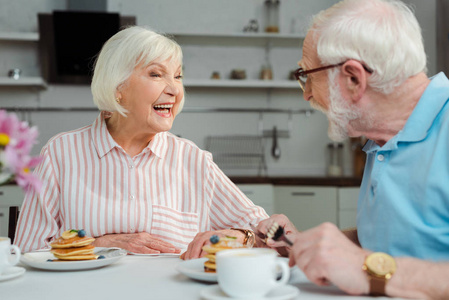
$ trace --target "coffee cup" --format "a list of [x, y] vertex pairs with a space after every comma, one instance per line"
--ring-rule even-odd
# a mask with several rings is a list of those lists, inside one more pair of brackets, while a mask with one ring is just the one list
[[[21, 256], [19, 247], [15, 245], [11, 245], [11, 241], [10, 238], [6, 237], [0, 237], [0, 274], [8, 267], [16, 265], [19, 261]], [[14, 250], [15, 254], [15, 256], [11, 255], [11, 250]]]
[[[263, 248], [254, 248], [252, 249], [234, 249], [221, 251], [216, 254], [216, 263], [218, 283], [220, 287], [228, 296], [238, 298], [262, 298], [272, 290], [286, 284], [290, 276], [290, 270], [287, 263], [279, 257], [275, 250]], [[277, 279], [280, 272], [282, 275], [278, 281]]]

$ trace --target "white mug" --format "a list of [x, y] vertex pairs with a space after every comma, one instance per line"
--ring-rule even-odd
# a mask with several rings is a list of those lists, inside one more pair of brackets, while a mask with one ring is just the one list
[[[217, 252], [216, 257], [216, 266], [218, 282], [221, 289], [230, 297], [243, 298], [252, 298], [263, 297], [275, 288], [286, 284], [290, 276], [290, 270], [287, 263], [278, 257], [278, 253], [275, 250], [263, 248], [255, 248], [251, 249], [234, 249]], [[276, 279], [281, 269], [282, 275], [281, 280]]]
[[[11, 241], [10, 238], [6, 237], [0, 237], [0, 274], [8, 267], [16, 265], [19, 261], [21, 256], [19, 247], [15, 245], [11, 245]], [[14, 250], [15, 254], [15, 256], [11, 256], [11, 250]], [[10, 258], [13, 257], [13, 259]]]

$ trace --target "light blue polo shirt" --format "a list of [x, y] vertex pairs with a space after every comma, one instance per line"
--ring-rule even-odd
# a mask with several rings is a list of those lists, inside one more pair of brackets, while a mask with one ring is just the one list
[[449, 261], [449, 81], [442, 72], [432, 78], [432, 79], [402, 130], [382, 147], [369, 140], [363, 149], [368, 154], [358, 202], [357, 225], [359, 241], [364, 248], [388, 253], [394, 256], [409, 256], [436, 261]]

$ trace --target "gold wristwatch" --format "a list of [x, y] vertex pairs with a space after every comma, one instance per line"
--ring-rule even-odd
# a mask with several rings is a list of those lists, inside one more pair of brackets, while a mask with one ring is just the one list
[[252, 247], [254, 245], [255, 239], [254, 233], [251, 230], [239, 228], [229, 228], [232, 230], [236, 230], [241, 232], [245, 234], [245, 239], [244, 237], [243, 244], [244, 246], [248, 246]]
[[385, 287], [387, 282], [392, 276], [396, 270], [396, 263], [393, 257], [385, 253], [380, 252], [376, 252], [367, 256], [367, 257], [362, 268], [367, 274], [369, 279], [370, 289], [370, 295], [378, 296], [385, 295]]

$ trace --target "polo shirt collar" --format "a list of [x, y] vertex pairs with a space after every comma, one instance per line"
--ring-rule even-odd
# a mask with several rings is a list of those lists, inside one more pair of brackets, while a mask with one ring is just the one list
[[385, 150], [393, 150], [398, 148], [398, 142], [416, 142], [425, 139], [435, 119], [449, 99], [449, 80], [442, 72], [432, 77], [430, 82], [407, 121], [403, 129], [400, 131], [383, 146], [379, 147], [374, 141], [370, 141], [364, 146], [363, 150], [368, 152], [374, 150], [380, 149]]

